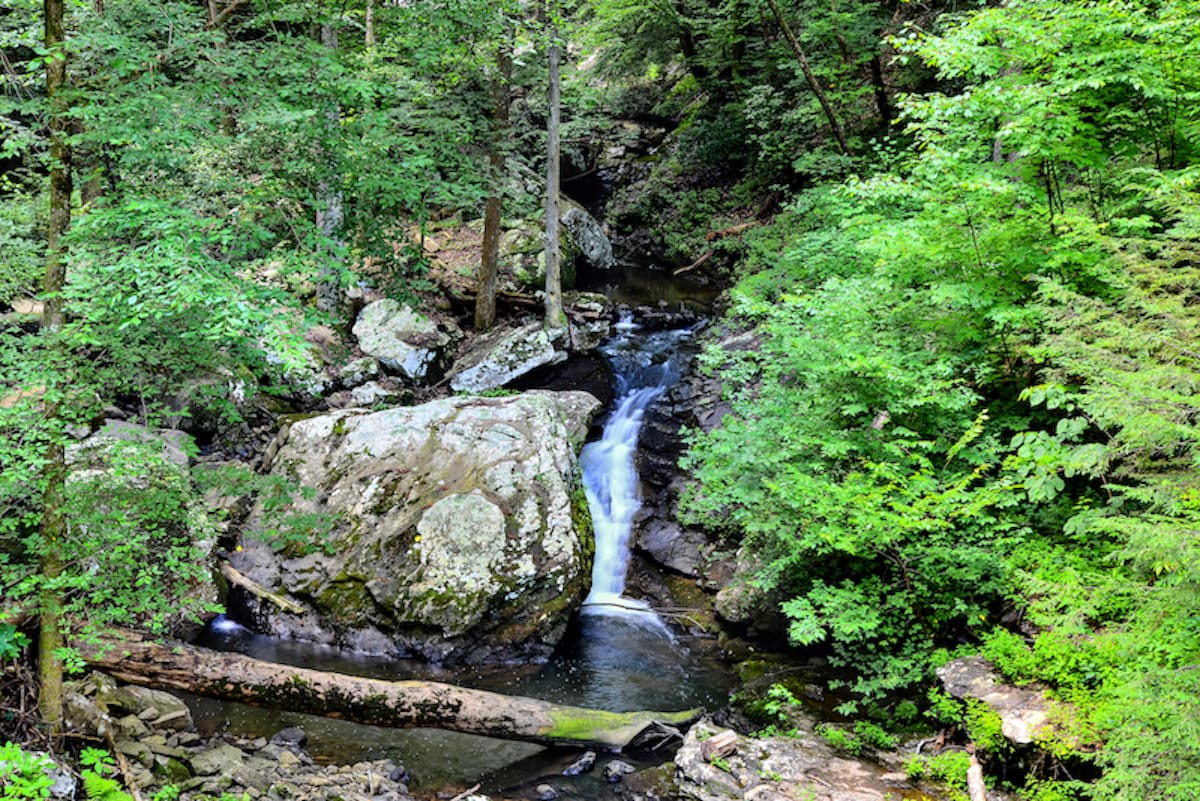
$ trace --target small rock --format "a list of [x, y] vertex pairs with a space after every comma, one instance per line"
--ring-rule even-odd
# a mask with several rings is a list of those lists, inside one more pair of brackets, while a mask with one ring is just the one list
[[118, 719], [114, 722], [116, 730], [121, 737], [134, 738], [140, 739], [150, 734], [150, 730], [137, 716], [130, 714]]
[[606, 764], [603, 770], [603, 774], [606, 780], [611, 783], [615, 783], [621, 781], [622, 777], [634, 772], [636, 770], [634, 766], [626, 762], [619, 760], [612, 760]]
[[284, 750], [278, 756], [278, 762], [280, 769], [289, 770], [299, 767], [304, 763], [301, 760], [296, 754], [289, 750]]
[[147, 768], [152, 768], [154, 764], [154, 755], [150, 748], [142, 743], [131, 740], [118, 740], [115, 744], [115, 751], [136, 760]]
[[596, 752], [592, 751], [587, 751], [576, 760], [563, 770], [562, 775], [574, 776], [583, 774], [592, 770], [596, 760]]
[[535, 798], [539, 801], [552, 801], [558, 797], [558, 793], [553, 786], [546, 784], [539, 784], [534, 790]]
[[189, 752], [181, 748], [171, 746], [164, 743], [160, 744], [152, 741], [152, 738], [145, 738], [141, 742], [149, 748], [155, 754], [170, 758], [183, 759], [189, 757]]
[[192, 768], [198, 776], [228, 775], [242, 764], [245, 756], [241, 750], [232, 745], [222, 743], [208, 750], [191, 755], [189, 759]]
[[270, 744], [290, 748], [301, 748], [307, 741], [307, 735], [303, 728], [297, 727], [287, 727], [278, 732], [270, 738]]
[[62, 799], [66, 801], [73, 799], [77, 790], [77, 781], [71, 773], [55, 764], [46, 774], [54, 781], [49, 790], [49, 797], [56, 799]]
[[371, 357], [365, 357], [351, 361], [343, 366], [340, 374], [343, 387], [350, 390], [380, 376], [379, 362]]

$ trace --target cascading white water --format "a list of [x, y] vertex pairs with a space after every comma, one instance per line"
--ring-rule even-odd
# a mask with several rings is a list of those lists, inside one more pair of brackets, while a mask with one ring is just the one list
[[641, 505], [638, 475], [635, 460], [638, 438], [645, 412], [680, 376], [676, 356], [679, 344], [691, 335], [692, 329], [658, 332], [643, 336], [635, 335], [637, 328], [626, 315], [617, 326], [618, 335], [601, 349], [612, 365], [615, 373], [617, 401], [599, 440], [585, 446], [580, 458], [584, 484], [594, 527], [595, 551], [591, 590], [585, 602], [584, 611], [590, 614], [619, 614], [627, 616], [646, 616], [658, 620], [644, 603], [623, 596], [629, 559], [633, 520]]

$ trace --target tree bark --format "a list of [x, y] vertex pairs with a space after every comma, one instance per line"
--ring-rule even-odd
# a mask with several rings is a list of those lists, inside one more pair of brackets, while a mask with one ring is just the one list
[[890, 134], [894, 118], [894, 112], [888, 97], [886, 83], [884, 78], [882, 61], [878, 54], [874, 54], [871, 58], [869, 63], [876, 103], [880, 116], [882, 127], [885, 134]]
[[545, 328], [550, 331], [565, 329], [567, 324], [562, 302], [558, 198], [560, 189], [560, 91], [561, 87], [560, 70], [560, 46], [557, 38], [558, 34], [553, 11], [548, 14], [549, 50], [549, 111], [547, 129], [547, 176], [545, 234], [546, 240]]
[[850, 150], [845, 132], [829, 100], [812, 70], [805, 53], [787, 22], [776, 0], [767, 0], [779, 24], [795, 55], [808, 84], [817, 98], [830, 124], [835, 138], [843, 155], [850, 155]]
[[[62, 408], [55, 392], [47, 392], [45, 398], [45, 416], [50, 432], [43, 477], [42, 515], [39, 528], [42, 550], [39, 568], [43, 584], [39, 602], [39, 712], [53, 734], [62, 728], [63, 666], [58, 654], [63, 644], [61, 629], [61, 601], [55, 583], [62, 570], [62, 543], [67, 529], [64, 511], [66, 470], [65, 451], [60, 435]], [[49, 110], [50, 202], [45, 267], [42, 330], [51, 340], [57, 337], [64, 321], [62, 293], [66, 280], [65, 251], [61, 240], [70, 225], [72, 185], [70, 150], [66, 140], [68, 122], [63, 91], [67, 82], [66, 39], [63, 0], [44, 0], [46, 62], [45, 86]], [[48, 346], [52, 359], [57, 355], [58, 347], [52, 340]]]
[[374, 21], [374, 0], [366, 0], [364, 25], [365, 29], [364, 45], [369, 48], [376, 44], [376, 39]]
[[121, 641], [109, 641], [101, 651], [92, 646], [82, 647], [83, 656], [90, 666], [123, 681], [164, 689], [183, 690], [220, 699], [348, 720], [357, 723], [398, 728], [425, 727], [552, 745], [569, 745], [618, 749], [630, 744], [639, 734], [653, 724], [685, 725], [697, 719], [703, 710], [665, 713], [647, 711], [616, 713], [570, 706], [425, 681], [387, 681], [287, 666], [193, 646], [150, 642], [137, 632], [123, 631]]
[[[318, 180], [316, 223], [322, 235], [323, 244], [317, 278], [316, 308], [336, 318], [341, 310], [340, 274], [342, 266], [339, 253], [342, 244], [337, 237], [344, 221], [343, 197], [340, 187], [340, 169], [336, 155], [327, 144], [325, 153], [326, 161], [324, 168], [327, 173]], [[340, 106], [334, 97], [326, 99], [324, 114], [327, 138], [331, 139], [336, 136], [340, 121]], [[331, 61], [337, 57], [338, 45], [337, 31], [332, 22], [322, 22], [320, 29], [320, 41], [327, 51], [327, 56]]]
[[505, 168], [505, 141], [509, 118], [511, 99], [512, 55], [509, 45], [505, 43], [498, 48], [496, 59], [497, 72], [491, 84], [493, 107], [493, 119], [489, 157], [490, 179], [493, 187], [485, 203], [485, 210], [481, 261], [478, 276], [478, 286], [475, 305], [474, 326], [477, 333], [491, 329], [495, 322], [496, 312], [495, 286], [499, 267], [499, 250], [503, 205], [503, 188]]

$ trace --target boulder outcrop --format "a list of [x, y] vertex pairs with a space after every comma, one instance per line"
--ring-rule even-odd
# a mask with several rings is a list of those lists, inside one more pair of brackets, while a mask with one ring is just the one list
[[987, 659], [976, 656], [955, 659], [937, 669], [936, 673], [947, 693], [961, 700], [975, 699], [987, 705], [999, 716], [1003, 735], [1016, 745], [1026, 745], [1045, 738], [1050, 732], [1050, 707], [1044, 686], [1017, 687], [1006, 683]]
[[730, 731], [704, 721], [690, 728], [675, 759], [676, 773], [675, 780], [680, 796], [695, 801], [729, 801], [735, 799], [762, 801], [880, 801], [901, 796], [912, 789], [903, 774], [889, 773], [865, 761], [844, 757], [813, 734], [805, 733], [798, 737], [779, 736], [762, 738], [735, 736], [726, 756], [720, 757], [704, 748], [705, 742]]
[[[248, 598], [249, 610], [263, 631], [382, 654], [423, 657], [440, 663], [546, 659], [565, 629], [569, 617], [585, 590], [592, 549], [586, 505], [578, 485], [576, 454], [599, 402], [586, 392], [532, 392], [503, 398], [456, 397], [371, 413], [350, 409], [296, 421], [280, 434], [270, 472], [313, 490], [313, 497], [295, 499], [295, 512], [324, 516], [334, 529], [319, 549], [306, 553], [294, 546], [277, 551], [265, 536], [247, 536], [232, 562], [253, 581], [298, 600], [309, 612], [296, 616]], [[249, 529], [269, 530], [268, 518], [261, 509], [251, 519]]]
[[421, 381], [431, 374], [452, 339], [450, 335], [440, 330], [436, 322], [409, 307], [391, 299], [382, 299], [368, 305], [360, 313], [353, 327], [353, 332], [363, 352], [378, 359], [385, 369], [415, 381]]
[[553, 341], [540, 322], [534, 322], [512, 330], [499, 329], [491, 334], [480, 337], [472, 348], [457, 361], [450, 371], [452, 389], [459, 392], [484, 392], [502, 387], [514, 380], [540, 367], [565, 361], [568, 354], [556, 349]]

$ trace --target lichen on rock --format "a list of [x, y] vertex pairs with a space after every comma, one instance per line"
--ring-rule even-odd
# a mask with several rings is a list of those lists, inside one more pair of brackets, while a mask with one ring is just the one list
[[[247, 535], [233, 563], [251, 579], [300, 601], [310, 612], [297, 617], [247, 599], [260, 625], [277, 634], [398, 655], [418, 655], [445, 662], [546, 658], [565, 629], [568, 618], [584, 592], [591, 555], [591, 539], [581, 528], [571, 496], [578, 494], [577, 453], [599, 402], [583, 392], [531, 392], [502, 398], [457, 397], [376, 412], [344, 410], [292, 422], [275, 451], [270, 470], [313, 490], [311, 498], [296, 497], [294, 511], [325, 514], [334, 521], [332, 540], [313, 553], [275, 552], [264, 539]], [[251, 518], [250, 529], [268, 527], [261, 508]]]

